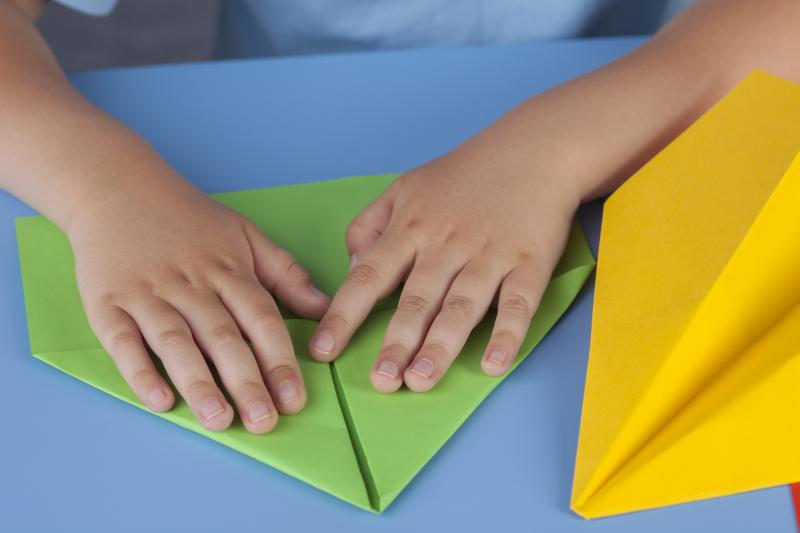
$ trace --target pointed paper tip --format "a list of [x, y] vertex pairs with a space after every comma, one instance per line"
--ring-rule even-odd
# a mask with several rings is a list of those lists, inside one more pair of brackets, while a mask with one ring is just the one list
[[589, 520], [595, 517], [591, 515], [584, 510], [583, 506], [574, 501], [570, 505], [570, 510], [585, 520]]
[[570, 510], [577, 515], [588, 521], [620, 514], [626, 511], [613, 511], [598, 509], [596, 505], [593, 505], [594, 501], [590, 496], [581, 500], [573, 499], [570, 504]]
[[592, 493], [588, 493], [585, 486], [581, 488], [580, 492], [573, 486], [573, 492], [570, 503], [570, 509], [575, 513], [585, 519], [589, 519], [595, 516], [591, 513], [586, 511], [586, 504], [591, 499]]

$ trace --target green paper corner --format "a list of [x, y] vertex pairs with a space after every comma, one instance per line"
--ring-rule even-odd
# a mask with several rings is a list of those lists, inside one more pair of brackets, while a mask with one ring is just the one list
[[[367, 511], [383, 512], [503, 378], [488, 377], [480, 372], [479, 361], [491, 328], [492, 316], [485, 317], [442, 382], [431, 392], [420, 394], [403, 389], [389, 396], [376, 393], [369, 382], [369, 372], [392, 312], [391, 299], [375, 309], [338, 361], [329, 365], [313, 362], [305, 350], [316, 323], [308, 320], [286, 319], [308, 390], [308, 404], [300, 414], [282, 417], [276, 430], [266, 435], [250, 435], [239, 422], [225, 432], [208, 432], [196, 421], [182, 400], [169, 412], [156, 415], [249, 456]], [[17, 232], [31, 349], [37, 358], [90, 385], [139, 408], [146, 409], [131, 392], [89, 328], [77, 290], [71, 249], [65, 235], [42, 216], [17, 219]], [[245, 215], [306, 266], [318, 286], [332, 294], [347, 273], [348, 259], [342, 240], [349, 221], [389, 185], [396, 175], [381, 175], [220, 194], [214, 197]], [[574, 224], [566, 249], [546, 291], [520, 353], [528, 354], [565, 312], [594, 268], [594, 259], [578, 224]]]

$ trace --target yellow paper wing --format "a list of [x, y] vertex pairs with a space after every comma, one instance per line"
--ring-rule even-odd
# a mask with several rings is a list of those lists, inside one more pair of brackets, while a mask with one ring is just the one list
[[572, 508], [585, 517], [604, 516], [800, 480], [800, 463], [786, 452], [800, 445], [800, 424], [800, 412], [782, 387], [792, 383], [792, 356], [800, 350], [800, 320], [794, 308], [800, 297], [800, 162], [788, 167], [800, 148], [800, 86], [756, 71], [611, 196], [604, 211], [589, 364], [574, 481]]

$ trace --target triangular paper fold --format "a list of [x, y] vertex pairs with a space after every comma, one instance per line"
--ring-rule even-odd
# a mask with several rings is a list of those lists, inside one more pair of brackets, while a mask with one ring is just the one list
[[588, 518], [649, 508], [782, 484], [800, 479], [800, 461], [795, 451], [800, 444], [800, 406], [795, 393], [798, 370], [794, 356], [800, 352], [800, 223], [800, 160], [791, 163], [800, 149], [800, 86], [756, 71], [608, 198], [604, 212], [589, 364], [573, 486], [572, 509]]
[[[249, 435], [239, 423], [220, 433], [208, 432], [195, 421], [185, 404], [179, 401], [175, 408], [161, 417], [239, 451], [359, 507], [378, 513], [386, 508], [501, 380], [482, 375], [479, 364], [492, 316], [482, 323], [440, 385], [430, 393], [418, 394], [403, 390], [389, 396], [374, 392], [367, 377], [392, 312], [395, 299], [386, 298], [357, 333], [350, 347], [331, 365], [313, 362], [304, 350], [316, 323], [287, 316], [286, 322], [292, 336], [308, 390], [308, 406], [298, 415], [282, 417], [278, 427], [268, 435]], [[16, 221], [32, 353], [39, 359], [109, 394], [141, 408], [89, 328], [78, 295], [70, 247], [65, 236], [41, 216]], [[348, 222], [390, 183], [394, 175], [357, 177], [325, 182], [221, 194], [215, 197], [246, 215], [307, 267], [318, 285], [332, 293], [347, 273], [348, 257], [342, 241]], [[574, 226], [564, 254], [556, 270], [521, 350], [529, 353], [567, 308], [595, 265], [580, 228]]]
[[[314, 363], [306, 353], [298, 357], [302, 372], [309, 389], [307, 408], [302, 416], [282, 417], [279, 426], [271, 434], [268, 440], [248, 432], [238, 423], [224, 432], [209, 432], [197, 423], [187, 405], [180, 400], [171, 411], [157, 415], [236, 450], [364, 509], [372, 510], [333, 384], [330, 366]], [[139, 401], [119, 375], [107, 353], [101, 349], [35, 354], [37, 358], [117, 398], [140, 407]], [[288, 320], [294, 342], [299, 343], [307, 342], [315, 326], [313, 322], [302, 320]]]

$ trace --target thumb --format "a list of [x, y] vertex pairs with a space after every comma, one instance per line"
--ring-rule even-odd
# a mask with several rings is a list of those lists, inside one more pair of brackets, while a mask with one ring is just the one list
[[272, 294], [293, 312], [302, 317], [312, 319], [320, 319], [330, 304], [330, 297], [318, 290], [313, 284], [307, 271], [286, 251], [271, 241], [252, 223], [248, 221], [244, 226], [245, 234], [250, 244], [253, 255], [255, 273], [260, 283]]
[[351, 258], [351, 262], [354, 262], [354, 258], [363, 253], [376, 239], [382, 235], [389, 222], [399, 186], [399, 181], [395, 181], [392, 185], [377, 198], [363, 209], [351, 222], [346, 231], [346, 245]]

